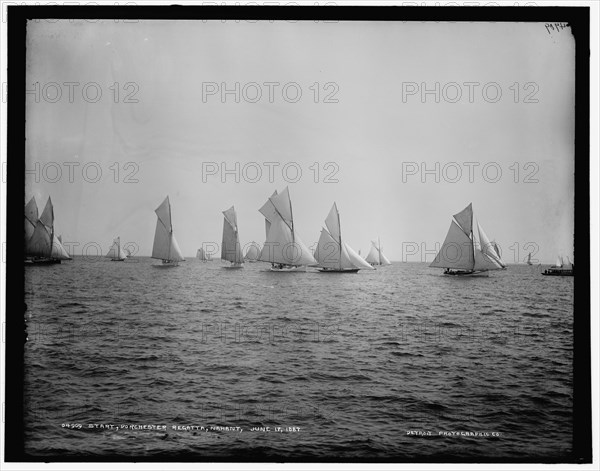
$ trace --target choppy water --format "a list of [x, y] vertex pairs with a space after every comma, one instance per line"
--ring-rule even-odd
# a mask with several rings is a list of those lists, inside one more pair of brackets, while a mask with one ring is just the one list
[[[568, 454], [572, 445], [572, 359], [573, 277], [542, 277], [538, 267], [514, 266], [485, 278], [446, 277], [424, 264], [399, 264], [359, 274], [269, 273], [263, 263], [247, 264], [243, 270], [224, 270], [220, 262], [203, 263], [192, 259], [175, 268], [154, 268], [156, 261], [143, 258], [124, 263], [78, 258], [60, 265], [25, 268], [28, 339], [25, 348], [26, 451], [29, 455], [154, 457], [163, 456], [202, 459], [380, 459], [405, 460], [451, 456], [466, 458], [550, 459]], [[443, 435], [439, 432], [480, 432], [488, 436]], [[136, 428], [141, 425], [167, 426], [158, 430]], [[243, 431], [219, 430], [216, 426], [240, 427]], [[174, 430], [173, 426], [195, 426], [196, 430]], [[90, 428], [90, 423], [121, 428]], [[81, 424], [81, 428], [65, 428], [64, 424]], [[411, 431], [433, 435], [406, 434]]]

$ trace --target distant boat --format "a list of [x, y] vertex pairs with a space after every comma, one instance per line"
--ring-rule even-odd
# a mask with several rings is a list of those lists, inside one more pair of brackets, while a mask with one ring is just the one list
[[529, 253], [528, 256], [526, 263], [527, 265], [531, 265], [533, 264], [531, 260], [531, 257], [532, 253]]
[[223, 210], [224, 219], [221, 252], [221, 259], [226, 260], [231, 262], [231, 265], [224, 268], [243, 268], [244, 264], [242, 251], [240, 246], [236, 211], [233, 206], [224, 212]]
[[72, 259], [54, 233], [54, 215], [52, 202], [50, 196], [41, 215], [38, 219], [38, 208], [34, 197], [32, 197], [25, 208], [25, 264], [60, 264], [62, 260], [72, 260]]
[[106, 256], [106, 257], [111, 259], [111, 261], [124, 261], [127, 257], [127, 255], [121, 247], [120, 242], [120, 237], [117, 237], [114, 241]]
[[356, 273], [361, 269], [368, 269], [373, 270], [374, 268], [357, 254], [350, 246], [343, 241], [341, 234], [340, 218], [336, 203], [334, 203], [325, 221], [326, 228], [322, 229], [321, 233], [315, 253], [315, 257], [319, 264], [319, 272], [334, 273]]
[[151, 258], [160, 259], [163, 265], [154, 265], [157, 266], [177, 266], [179, 262], [185, 260], [183, 256], [173, 233], [171, 214], [171, 208], [168, 195], [161, 205], [155, 211], [157, 218], [157, 222]]
[[197, 251], [196, 258], [204, 262], [212, 261], [212, 259], [210, 255], [206, 253], [206, 252], [203, 248], [199, 248]]
[[473, 232], [473, 215], [472, 204], [469, 204], [465, 209], [454, 215], [445, 240], [439, 252], [429, 267], [445, 268], [444, 275], [478, 276], [489, 276], [489, 271], [503, 269], [505, 266], [494, 246], [489, 240], [481, 225], [477, 222], [477, 232]]
[[244, 257], [244, 260], [250, 263], [254, 263], [257, 262], [260, 255], [260, 248], [258, 244], [254, 242], [252, 242], [250, 246], [248, 248]]
[[306, 271], [307, 266], [316, 266], [317, 262], [310, 251], [297, 234], [294, 224], [291, 201], [287, 186], [281, 194], [275, 192], [259, 210], [265, 218], [266, 239], [259, 256], [258, 260], [271, 263], [270, 271], [281, 272], [289, 272]]
[[567, 262], [565, 263], [562, 256], [558, 256], [554, 266], [552, 266], [544, 271], [541, 275], [552, 276], [574, 276], [574, 265], [571, 261], [567, 255]]
[[381, 246], [379, 238], [377, 244], [372, 240], [372, 245], [370, 251], [365, 260], [373, 266], [378, 265], [384, 266], [391, 265], [391, 263], [385, 256], [382, 251]]

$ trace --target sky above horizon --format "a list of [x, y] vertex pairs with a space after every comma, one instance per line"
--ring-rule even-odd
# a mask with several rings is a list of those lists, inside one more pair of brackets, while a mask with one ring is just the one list
[[174, 232], [185, 257], [193, 257], [203, 242], [221, 243], [224, 210], [235, 206], [242, 246], [253, 241], [264, 244], [264, 219], [258, 210], [273, 192], [289, 187], [297, 232], [307, 246], [315, 245], [333, 202], [338, 204], [344, 241], [366, 257], [371, 241], [380, 238], [385, 254], [393, 261], [431, 261], [445, 237], [453, 215], [472, 202], [475, 216], [491, 239], [498, 241], [506, 263], [522, 262], [531, 250], [541, 263], [553, 263], [558, 253], [573, 258], [574, 181], [574, 40], [569, 28], [549, 30], [544, 23], [324, 22], [144, 21], [129, 23], [109, 21], [85, 21], [29, 22], [27, 39], [26, 156], [26, 202], [34, 195], [41, 213], [49, 195], [54, 203], [56, 233], [65, 241], [79, 243], [73, 254], [80, 255], [84, 244], [99, 244], [106, 254], [115, 236], [138, 246], [138, 255], [150, 255], [156, 222], [155, 210], [169, 195]]

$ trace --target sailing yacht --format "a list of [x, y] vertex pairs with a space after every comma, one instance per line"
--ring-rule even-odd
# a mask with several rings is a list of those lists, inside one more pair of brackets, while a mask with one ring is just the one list
[[391, 263], [383, 253], [381, 246], [379, 238], [377, 244], [372, 240], [372, 245], [369, 253], [366, 258], [366, 261], [372, 265], [379, 265], [384, 266], [391, 265]]
[[319, 271], [325, 273], [356, 273], [361, 269], [368, 269], [373, 270], [374, 268], [357, 254], [351, 247], [342, 240], [339, 212], [335, 203], [334, 203], [325, 221], [326, 228], [322, 228], [321, 233], [315, 253], [315, 257], [319, 264]]
[[306, 271], [307, 266], [316, 266], [317, 262], [310, 251], [297, 234], [293, 219], [292, 206], [288, 186], [280, 193], [275, 192], [259, 210], [265, 218], [266, 239], [259, 256], [258, 260], [271, 263], [270, 271], [287, 272]]
[[113, 240], [113, 244], [107, 253], [106, 257], [111, 259], [111, 261], [123, 261], [127, 258], [127, 254], [125, 252], [121, 247], [120, 240], [120, 236]]
[[571, 261], [567, 255], [567, 260], [566, 264], [563, 257], [559, 255], [554, 265], [542, 272], [542, 275], [551, 276], [574, 276], [574, 265]]
[[528, 265], [532, 265], [531, 257], [532, 253], [529, 253], [528, 256], [526, 263]]
[[204, 262], [212, 261], [211, 256], [205, 252], [204, 248], [199, 248], [197, 251], [197, 253], [196, 258]]
[[253, 263], [257, 262], [260, 255], [260, 249], [259, 245], [255, 242], [252, 242], [248, 248], [244, 257], [244, 260], [248, 261], [249, 263]]
[[439, 252], [429, 267], [445, 268], [444, 275], [478, 276], [489, 276], [489, 271], [502, 269], [505, 265], [502, 261], [479, 223], [477, 222], [477, 231], [473, 231], [473, 215], [472, 204], [469, 204], [465, 209], [454, 215], [445, 240]]
[[224, 218], [222, 242], [221, 253], [221, 259], [226, 260], [231, 262], [231, 265], [223, 268], [244, 268], [243, 256], [240, 245], [237, 222], [237, 216], [233, 205], [232, 207], [225, 211], [223, 211]]
[[162, 265], [152, 265], [155, 266], [177, 266], [179, 262], [185, 260], [183, 256], [173, 233], [171, 214], [171, 208], [168, 195], [155, 212], [157, 216], [157, 221], [151, 258], [162, 260]]
[[42, 215], [38, 218], [38, 208], [34, 197], [32, 197], [25, 208], [25, 264], [60, 264], [62, 260], [72, 260], [72, 259], [54, 233], [54, 215], [52, 202], [50, 196], [48, 199]]

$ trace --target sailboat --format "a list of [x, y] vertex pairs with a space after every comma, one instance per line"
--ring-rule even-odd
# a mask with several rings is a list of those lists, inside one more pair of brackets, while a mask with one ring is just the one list
[[113, 240], [113, 244], [107, 253], [106, 257], [111, 259], [111, 261], [124, 261], [127, 257], [127, 255], [121, 247], [120, 240], [120, 236]]
[[529, 253], [528, 256], [526, 263], [528, 265], [532, 265], [531, 257], [532, 253]]
[[378, 238], [378, 244], [372, 241], [372, 245], [369, 253], [366, 258], [366, 261], [372, 265], [379, 265], [384, 266], [391, 265], [391, 263], [385, 256], [382, 251], [380, 241]]
[[320, 267], [319, 271], [325, 273], [356, 273], [361, 269], [368, 269], [373, 270], [374, 268], [357, 254], [351, 247], [342, 240], [339, 212], [335, 203], [334, 203], [325, 221], [326, 228], [322, 228], [321, 233], [315, 253], [315, 257], [318, 262]]
[[567, 260], [566, 264], [563, 257], [559, 255], [554, 265], [542, 272], [542, 275], [551, 276], [574, 276], [574, 265], [571, 261], [567, 255]]
[[204, 248], [199, 248], [197, 251], [196, 258], [204, 262], [212, 261], [211, 256], [205, 252]]
[[244, 264], [243, 260], [243, 256], [240, 245], [237, 222], [237, 216], [233, 205], [232, 207], [225, 211], [223, 211], [224, 218], [222, 242], [221, 253], [221, 259], [226, 260], [231, 262], [231, 265], [223, 268], [243, 268]]
[[155, 212], [157, 216], [157, 221], [151, 258], [162, 260], [162, 265], [153, 265], [156, 266], [177, 266], [179, 262], [185, 260], [183, 256], [173, 233], [171, 214], [171, 208], [168, 195]]
[[257, 262], [260, 255], [260, 249], [259, 245], [255, 242], [252, 242], [248, 248], [244, 257], [244, 260], [249, 261], [247, 262], [253, 263]]
[[317, 262], [311, 252], [298, 236], [294, 225], [291, 201], [288, 186], [280, 193], [275, 192], [259, 210], [265, 218], [266, 239], [259, 256], [258, 260], [271, 263], [270, 271], [285, 272], [306, 271], [307, 266], [316, 266]]
[[38, 219], [38, 208], [34, 197], [32, 197], [25, 208], [25, 264], [59, 264], [63, 260], [72, 260], [72, 259], [54, 233], [54, 215], [52, 202], [50, 196], [41, 215]]
[[505, 265], [502, 261], [479, 223], [477, 223], [477, 232], [473, 231], [473, 216], [472, 203], [454, 216], [445, 240], [439, 252], [429, 267], [445, 268], [444, 275], [478, 276], [489, 276], [489, 271], [502, 269]]

